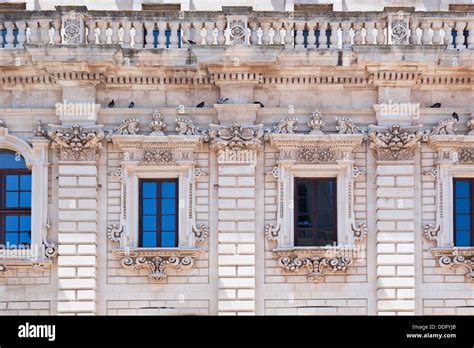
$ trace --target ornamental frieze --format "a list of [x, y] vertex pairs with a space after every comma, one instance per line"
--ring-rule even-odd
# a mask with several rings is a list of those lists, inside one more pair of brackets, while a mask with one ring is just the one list
[[336, 154], [331, 149], [327, 148], [317, 148], [315, 149], [301, 149], [297, 156], [297, 160], [306, 163], [327, 163], [334, 162], [336, 158]]
[[146, 164], [169, 164], [171, 163], [173, 159], [173, 155], [171, 151], [161, 150], [145, 150], [143, 156], [141, 163]]
[[66, 161], [92, 161], [96, 160], [100, 148], [102, 147], [101, 142], [104, 138], [106, 134], [102, 130], [102, 124], [94, 127], [84, 127], [78, 124], [75, 124], [70, 127], [66, 127], [54, 125], [48, 125], [51, 129], [47, 133], [52, 142], [52, 147], [58, 149], [58, 153], [61, 160]]
[[420, 130], [420, 126], [403, 127], [400, 125], [396, 124], [388, 127], [374, 126], [369, 126], [368, 138], [370, 142], [370, 147], [375, 150], [376, 156], [378, 160], [394, 161], [401, 160], [413, 160], [417, 149], [425, 135], [427, 134]]

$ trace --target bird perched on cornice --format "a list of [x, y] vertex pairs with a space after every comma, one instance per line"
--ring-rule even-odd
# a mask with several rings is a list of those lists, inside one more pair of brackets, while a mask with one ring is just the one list
[[187, 40], [188, 44], [194, 45], [197, 43], [195, 41], [191, 40]]
[[260, 106], [260, 107], [264, 108], [264, 104], [259, 101], [255, 101], [254, 104], [259, 104]]
[[441, 103], [436, 103], [432, 105], [431, 104], [430, 108], [440, 108], [441, 107]]
[[452, 117], [458, 121], [459, 121], [459, 117], [457, 113], [455, 112], [453, 112], [452, 115]]
[[111, 99], [113, 100], [109, 102], [108, 106], [109, 108], [113, 108], [115, 105], [115, 103], [113, 99]]
[[203, 108], [205, 104], [203, 100], [202, 102], [201, 102], [195, 106], [197, 107], [195, 108]]
[[132, 103], [131, 101], [128, 107], [129, 108], [134, 108], [135, 104], [132, 100]]
[[219, 100], [218, 98], [217, 104], [224, 104], [230, 99], [228, 98], [220, 98]]

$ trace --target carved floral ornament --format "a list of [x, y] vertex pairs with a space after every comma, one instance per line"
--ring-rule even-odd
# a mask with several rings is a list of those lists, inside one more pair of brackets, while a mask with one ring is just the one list
[[49, 125], [50, 129], [47, 133], [52, 142], [52, 147], [58, 149], [60, 159], [64, 161], [92, 161], [96, 160], [100, 148], [102, 147], [101, 142], [104, 138], [106, 134], [102, 130], [102, 125], [91, 127], [84, 127], [78, 124], [75, 124], [69, 127], [66, 127], [54, 125]]

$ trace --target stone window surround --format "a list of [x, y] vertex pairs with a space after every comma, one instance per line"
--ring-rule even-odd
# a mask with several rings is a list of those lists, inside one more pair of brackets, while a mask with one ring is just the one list
[[34, 137], [29, 140], [31, 146], [24, 140], [16, 136], [9, 133], [9, 130], [4, 123], [0, 125], [0, 148], [16, 152], [23, 156], [27, 167], [31, 172], [32, 181], [31, 206], [31, 246], [37, 246], [36, 250], [31, 249], [27, 250], [0, 250], [0, 272], [4, 272], [11, 269], [22, 268], [32, 268], [35, 270], [40, 271], [50, 266], [52, 262], [51, 260], [56, 254], [57, 249], [55, 243], [49, 243], [47, 239], [47, 233], [50, 226], [47, 213], [48, 205], [48, 196], [47, 192], [48, 184], [48, 155], [49, 141], [43, 137]]
[[[282, 134], [270, 134], [270, 144], [281, 151], [276, 165], [267, 175], [273, 175], [277, 180], [277, 221], [273, 224], [266, 224], [265, 229], [266, 238], [272, 241], [276, 241], [276, 246], [272, 251], [274, 257], [278, 258], [279, 266], [283, 268], [285, 272], [295, 273], [304, 268], [307, 270], [307, 276], [310, 281], [319, 282], [324, 279], [323, 269], [327, 268], [333, 272], [345, 272], [354, 257], [360, 256], [355, 243], [364, 239], [367, 233], [366, 222], [360, 223], [356, 226], [354, 209], [354, 178], [365, 172], [354, 166], [352, 155], [353, 150], [362, 144], [365, 135], [359, 134], [329, 134], [325, 135], [319, 133], [310, 135]], [[305, 177], [312, 178], [329, 177], [336, 178], [337, 184], [337, 246], [294, 247], [294, 187], [295, 177]]]
[[463, 162], [460, 158], [460, 152], [464, 149], [471, 150], [474, 146], [474, 136], [470, 135], [459, 135], [450, 134], [446, 135], [432, 135], [429, 140], [428, 144], [438, 152], [438, 159], [434, 168], [425, 172], [425, 175], [433, 175], [436, 179], [436, 220], [434, 224], [424, 224], [424, 235], [427, 240], [435, 243], [435, 246], [431, 248], [431, 252], [438, 260], [439, 267], [454, 269], [458, 267], [464, 268], [467, 272], [465, 275], [466, 280], [470, 282], [474, 281], [474, 266], [471, 259], [474, 257], [474, 247], [458, 247], [454, 246], [454, 214], [453, 207], [454, 191], [453, 178], [474, 178], [474, 162]]
[[[148, 277], [154, 282], [165, 282], [167, 276], [164, 270], [173, 269], [178, 271], [192, 267], [195, 259], [202, 255], [203, 249], [197, 247], [196, 243], [204, 241], [208, 234], [208, 226], [195, 224], [195, 185], [196, 179], [204, 174], [195, 168], [195, 163], [193, 152], [202, 145], [203, 137], [199, 135], [129, 135], [122, 134], [110, 136], [111, 141], [123, 151], [123, 159], [118, 172], [111, 173], [120, 178], [122, 187], [120, 223], [108, 225], [109, 240], [120, 243], [120, 247], [113, 250], [114, 255], [121, 259], [121, 263], [124, 268], [134, 270], [144, 268], [149, 271]], [[138, 247], [139, 233], [139, 181], [143, 178], [178, 178], [178, 247], [169, 248], [165, 247], [149, 248]]]

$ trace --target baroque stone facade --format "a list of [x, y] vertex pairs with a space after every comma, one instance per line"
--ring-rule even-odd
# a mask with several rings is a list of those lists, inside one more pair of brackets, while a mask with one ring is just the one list
[[[0, 314], [181, 315], [301, 314], [324, 315], [474, 314], [474, 247], [455, 247], [453, 221], [453, 178], [474, 177], [474, 9], [461, 12], [424, 4], [413, 9], [388, 7], [384, 11], [342, 12], [335, 0], [333, 12], [294, 11], [299, 1], [261, 2], [265, 12], [243, 8], [226, 8], [206, 14], [188, 10], [183, 0], [180, 11], [103, 11], [71, 6], [28, 14], [0, 12], [5, 34], [0, 37], [0, 149], [20, 154], [32, 173], [31, 244], [42, 248], [40, 254], [0, 251]], [[295, 182], [296, 178], [335, 178], [337, 244], [322, 246], [295, 246]], [[139, 181], [154, 178], [178, 180], [177, 247], [140, 247]], [[47, 8], [49, 1], [38, 1]]]

